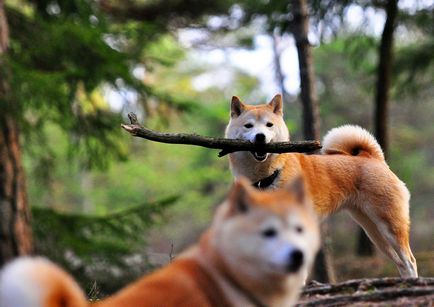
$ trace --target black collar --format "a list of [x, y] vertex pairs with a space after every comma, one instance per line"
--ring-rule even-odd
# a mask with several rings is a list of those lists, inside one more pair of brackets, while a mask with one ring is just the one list
[[279, 175], [281, 170], [280, 169], [276, 169], [271, 175], [256, 182], [252, 184], [255, 187], [259, 189], [265, 189], [269, 187], [273, 184], [275, 180]]

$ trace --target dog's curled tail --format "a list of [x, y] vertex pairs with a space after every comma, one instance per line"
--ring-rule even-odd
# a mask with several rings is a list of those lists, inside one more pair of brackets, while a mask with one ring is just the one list
[[4, 269], [0, 272], [0, 307], [85, 307], [89, 306], [84, 294], [76, 282], [64, 271], [49, 261], [43, 258], [22, 257], [17, 259], [6, 265]]
[[361, 127], [353, 125], [346, 125], [331, 129], [326, 135], [323, 140], [322, 154], [343, 154], [355, 156], [362, 156], [371, 157], [383, 161], [385, 160], [383, 152], [380, 146], [372, 134]]

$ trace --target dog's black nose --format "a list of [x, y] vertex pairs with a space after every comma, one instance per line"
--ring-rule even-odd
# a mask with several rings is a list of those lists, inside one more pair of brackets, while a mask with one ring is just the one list
[[288, 264], [287, 268], [288, 272], [294, 273], [298, 271], [303, 264], [304, 258], [303, 252], [301, 250], [295, 249], [297, 250], [293, 250], [289, 255]]
[[256, 134], [255, 138], [255, 142], [258, 143], [265, 143], [266, 138], [264, 134], [263, 133], [259, 133], [257, 134]]

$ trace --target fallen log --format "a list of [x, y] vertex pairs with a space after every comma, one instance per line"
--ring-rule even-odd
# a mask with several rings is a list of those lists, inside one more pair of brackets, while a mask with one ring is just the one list
[[312, 152], [321, 148], [320, 142], [316, 141], [290, 142], [279, 142], [264, 144], [255, 144], [245, 140], [207, 137], [195, 134], [173, 133], [161, 133], [142, 126], [138, 124], [136, 115], [133, 113], [128, 113], [131, 124], [121, 124], [121, 127], [133, 136], [138, 137], [157, 142], [173, 144], [179, 144], [199, 146], [214, 149], [220, 149], [218, 156], [222, 157], [230, 153], [238, 151], [258, 151], [272, 153], [277, 153], [298, 152], [302, 153], [307, 152]]
[[434, 278], [415, 278], [411, 279], [391, 278], [377, 278], [373, 279], [367, 279], [351, 280], [336, 284], [323, 284], [315, 282], [308, 284], [305, 288], [297, 306], [346, 306], [350, 305], [369, 306], [433, 306], [434, 302]]

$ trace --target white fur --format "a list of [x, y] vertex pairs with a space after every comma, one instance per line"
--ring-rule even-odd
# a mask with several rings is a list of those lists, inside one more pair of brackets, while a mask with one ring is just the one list
[[[297, 249], [302, 251], [305, 258], [304, 267], [309, 267], [313, 261], [319, 242], [316, 232], [306, 229], [301, 235], [295, 231], [295, 225], [301, 225], [305, 226], [296, 212], [291, 212], [288, 217], [289, 223], [285, 223], [279, 218], [275, 216], [268, 216], [264, 219], [260, 213], [251, 212], [246, 218], [242, 215], [222, 222], [224, 226], [220, 227], [217, 236], [218, 244], [221, 248], [228, 264], [234, 268], [239, 272], [244, 271], [260, 279], [271, 274], [279, 274], [293, 279], [294, 275], [288, 274], [286, 270], [291, 252]], [[279, 236], [267, 239], [262, 237], [261, 232], [271, 227], [277, 230]], [[250, 226], [248, 231], [244, 230], [246, 221], [241, 222], [246, 219], [250, 220], [252, 225], [258, 226]]]
[[[255, 138], [257, 134], [265, 134], [265, 143], [284, 141], [289, 141], [289, 132], [282, 118], [275, 115], [267, 114], [266, 112], [258, 118], [253, 114], [247, 113], [235, 119], [231, 119], [226, 130], [226, 137], [233, 139], [241, 139], [248, 140], [251, 142], [255, 142]], [[245, 128], [244, 125], [248, 123], [252, 124], [253, 128]], [[273, 127], [268, 127], [265, 125], [269, 122], [274, 123]]]
[[384, 155], [382, 150], [380, 146], [373, 135], [362, 127], [354, 125], [343, 125], [343, 126], [331, 129], [326, 135], [323, 140], [322, 145], [322, 153], [325, 154], [332, 151], [340, 151], [350, 153], [352, 148], [356, 146], [372, 155], [373, 157], [384, 161]]
[[43, 307], [44, 291], [33, 274], [32, 275], [32, 270], [36, 265], [44, 263], [49, 263], [48, 261], [42, 258], [38, 258], [22, 257], [6, 265], [0, 274], [0, 307]]
[[284, 240], [276, 239], [269, 239], [264, 245], [264, 250], [263, 248], [264, 253], [267, 253], [268, 257], [268, 261], [269, 265], [276, 269], [277, 273], [285, 272], [286, 274], [285, 268], [289, 265], [290, 255], [293, 251], [297, 249], [294, 245], [289, 242], [285, 242]]
[[[231, 118], [226, 128], [225, 133], [225, 138], [247, 140], [253, 143], [255, 140], [257, 134], [265, 134], [265, 143], [290, 141], [290, 137], [288, 129], [281, 115], [277, 115], [268, 108], [257, 114], [253, 111], [245, 111], [240, 116]], [[267, 153], [265, 159], [261, 161], [256, 160], [251, 157], [247, 157], [252, 160], [253, 163], [261, 163], [265, 161], [274, 154]], [[234, 156], [241, 156], [244, 158], [246, 152], [236, 152], [231, 155]], [[244, 127], [245, 124], [250, 124], [254, 127], [248, 128]], [[273, 127], [267, 127], [267, 123], [273, 123]], [[252, 154], [248, 153], [249, 156]]]

